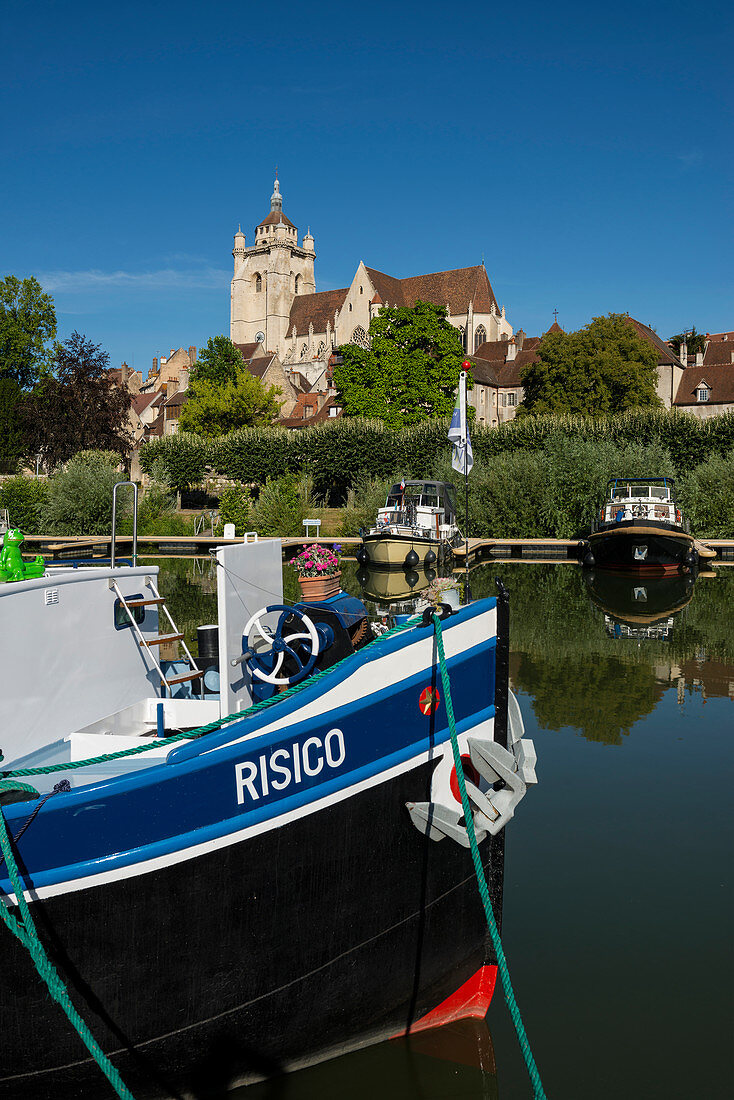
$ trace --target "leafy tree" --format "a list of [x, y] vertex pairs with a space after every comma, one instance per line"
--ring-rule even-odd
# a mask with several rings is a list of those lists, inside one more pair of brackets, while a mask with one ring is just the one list
[[191, 376], [192, 380], [205, 381], [220, 386], [229, 383], [235, 383], [243, 366], [242, 356], [231, 340], [223, 335], [208, 339], [206, 347], [200, 349], [197, 361], [192, 369]]
[[13, 473], [17, 470], [19, 459], [23, 456], [25, 449], [25, 437], [23, 415], [23, 392], [14, 378], [0, 376], [0, 473]]
[[685, 340], [689, 354], [694, 354], [705, 351], [706, 338], [704, 334], [697, 332], [695, 325], [687, 332], [678, 334], [670, 338], [669, 342], [671, 345], [676, 355], [680, 354], [681, 343]]
[[0, 379], [13, 379], [21, 389], [27, 389], [34, 385], [47, 369], [50, 358], [47, 343], [56, 337], [56, 318], [53, 300], [50, 295], [44, 293], [36, 279], [32, 277], [21, 280], [14, 276], [8, 276], [0, 282]]
[[658, 353], [652, 345], [640, 337], [623, 314], [610, 314], [606, 317], [596, 317], [585, 328], [573, 333], [552, 332], [543, 337], [536, 360], [521, 371], [524, 399], [518, 409], [519, 414], [536, 414], [582, 413], [588, 415], [618, 414], [628, 409], [661, 405], [656, 391]]
[[277, 417], [281, 408], [276, 396], [282, 391], [272, 386], [266, 390], [262, 383], [244, 368], [240, 356], [240, 365], [233, 378], [219, 383], [198, 376], [191, 382], [189, 399], [183, 406], [179, 420], [179, 427], [183, 431], [210, 438], [226, 434], [242, 427], [270, 425]]
[[419, 300], [414, 308], [402, 307], [382, 308], [372, 320], [369, 329], [370, 347], [366, 349], [349, 344], [338, 349], [343, 362], [334, 367], [334, 380], [345, 415], [378, 418], [393, 428], [413, 424], [429, 418], [450, 416], [454, 405], [456, 388], [464, 354], [458, 332], [448, 321], [446, 309]]
[[113, 488], [116, 483], [125, 479], [125, 474], [116, 469], [119, 464], [119, 455], [91, 450], [76, 454], [49, 479], [47, 496], [41, 507], [41, 518], [44, 530], [54, 534], [73, 534], [94, 535], [110, 533], [112, 518], [112, 498]]
[[67, 460], [79, 451], [91, 449], [113, 451], [122, 456], [128, 452], [132, 441], [127, 428], [127, 417], [131, 399], [129, 393], [111, 382], [107, 374], [109, 355], [76, 331], [68, 340], [56, 346], [54, 373], [42, 378], [26, 401], [24, 413], [26, 429], [28, 453], [40, 455], [48, 469]]

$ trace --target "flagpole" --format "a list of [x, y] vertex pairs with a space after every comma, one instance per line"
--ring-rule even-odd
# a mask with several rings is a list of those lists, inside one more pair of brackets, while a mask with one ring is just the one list
[[469, 539], [468, 535], [469, 503], [468, 460], [468, 420], [467, 397], [467, 376], [465, 370], [463, 374], [464, 404], [464, 431], [465, 435], [464, 442], [464, 465], [465, 487], [465, 584], [464, 603], [468, 604], [470, 600], [469, 573]]

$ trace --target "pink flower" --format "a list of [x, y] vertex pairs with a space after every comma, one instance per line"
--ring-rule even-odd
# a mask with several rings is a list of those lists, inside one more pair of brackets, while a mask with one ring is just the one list
[[316, 569], [317, 571], [321, 571], [325, 568], [323, 564], [321, 563], [317, 563], [316, 565]]

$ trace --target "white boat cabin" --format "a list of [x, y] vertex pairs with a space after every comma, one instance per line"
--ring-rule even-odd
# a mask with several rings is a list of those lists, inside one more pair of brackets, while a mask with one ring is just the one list
[[408, 481], [393, 485], [387, 497], [386, 504], [377, 514], [377, 528], [397, 528], [404, 527], [430, 538], [440, 541], [449, 540], [456, 534], [456, 504], [453, 486], [449, 483], [430, 481]]
[[677, 507], [674, 483], [668, 478], [656, 479], [614, 479], [608, 483], [605, 503], [600, 517], [602, 522], [620, 522], [629, 520], [640, 519], [677, 524], [681, 524], [681, 513]]

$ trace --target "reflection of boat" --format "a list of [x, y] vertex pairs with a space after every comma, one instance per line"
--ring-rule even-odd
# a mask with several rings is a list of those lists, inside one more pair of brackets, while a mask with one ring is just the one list
[[[344, 593], [314, 605], [282, 606], [281, 544], [262, 541], [217, 550], [219, 598], [218, 664], [174, 677], [157, 659], [159, 607], [155, 567], [59, 569], [40, 577], [0, 585], [0, 661], [5, 677], [0, 709], [4, 769], [42, 767], [22, 774], [46, 799], [6, 782], [0, 796], [6, 863], [16, 856], [23, 884], [0, 871], [0, 914], [9, 922], [20, 913], [27, 924], [15, 939], [6, 928], [2, 951], [0, 1095], [7, 1098], [59, 1099], [95, 1093], [97, 1069], [36, 977], [26, 947], [35, 931], [70, 990], [72, 1000], [136, 1096], [202, 1095], [325, 1058], [433, 1022], [485, 1014], [496, 978], [458, 800], [444, 693], [438, 691], [434, 629], [419, 622], [355, 649], [352, 629], [366, 610]], [[532, 776], [532, 749], [522, 749], [520, 712], [503, 675], [495, 681], [495, 650], [508, 644], [492, 598], [451, 614], [442, 625], [461, 747], [474, 768], [475, 825], [496, 911], [501, 907], [504, 826]], [[67, 784], [52, 792], [59, 766], [72, 763]], [[208, 692], [199, 700], [188, 689], [203, 677]], [[492, 759], [502, 771], [504, 787], [496, 790]], [[298, 682], [298, 690], [277, 696], [277, 688]]]
[[[468, 1097], [495, 1100], [499, 1097], [495, 1056], [490, 1032], [485, 1020], [468, 1019], [415, 1033], [356, 1051], [328, 1063], [306, 1069], [288, 1078], [286, 1091], [288, 1100], [345, 1100], [372, 1100], [385, 1092], [392, 1097], [418, 1097], [422, 1100], [464, 1100]], [[232, 1100], [273, 1100], [272, 1081], [230, 1094]]]
[[608, 482], [606, 499], [598, 521], [590, 534], [583, 562], [586, 566], [641, 572], [689, 571], [698, 565], [699, 557], [713, 555], [693, 539], [677, 505], [673, 479], [658, 478], [613, 479]]
[[420, 565], [413, 569], [381, 569], [364, 567], [357, 572], [357, 579], [361, 586], [363, 598], [384, 604], [415, 599], [429, 585], [436, 575], [434, 570], [424, 565]]
[[604, 612], [608, 632], [615, 636], [640, 637], [667, 637], [673, 623], [673, 617], [691, 602], [696, 575], [679, 573], [662, 576], [630, 577], [620, 572], [606, 571], [595, 569], [585, 571], [584, 578], [592, 601]]
[[370, 565], [415, 568], [420, 562], [430, 566], [435, 563], [443, 550], [450, 551], [453, 541], [460, 536], [456, 521], [456, 504], [453, 486], [445, 482], [415, 480], [394, 485], [388, 494], [385, 507], [379, 510], [375, 526], [363, 535], [363, 545], [357, 556], [360, 565]]

